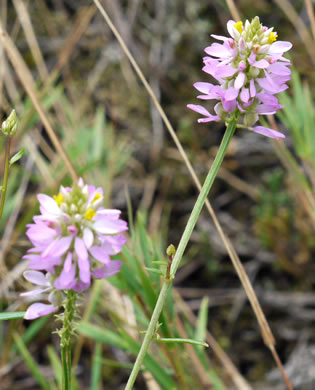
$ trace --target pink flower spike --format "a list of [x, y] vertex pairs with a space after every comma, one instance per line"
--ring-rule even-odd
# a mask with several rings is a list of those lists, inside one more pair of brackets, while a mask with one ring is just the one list
[[[41, 214], [33, 218], [34, 223], [27, 225], [27, 235], [34, 246], [23, 258], [30, 261], [28, 265], [31, 269], [25, 273], [25, 278], [34, 284], [43, 288], [24, 293], [26, 297], [50, 292], [48, 299], [55, 308], [48, 310], [57, 310], [59, 303], [63, 301], [62, 291], [66, 290], [83, 291], [91, 285], [91, 275], [99, 264], [99, 260], [88, 252], [91, 248], [102, 255], [103, 264], [107, 264], [111, 261], [110, 256], [118, 254], [127, 240], [121, 233], [128, 230], [128, 224], [120, 218], [121, 211], [116, 209], [106, 209], [102, 207], [103, 199], [103, 189], [92, 185], [86, 185], [81, 178], [72, 188], [65, 188], [61, 186], [59, 193], [52, 198], [44, 194], [38, 194]], [[35, 316], [34, 311], [38, 306], [32, 306], [29, 317]]]
[[272, 129], [267, 128], [262, 126], [255, 126], [257, 127], [250, 128], [250, 129], [259, 134], [272, 138], [276, 139], [285, 138], [285, 135], [279, 132]]
[[241, 21], [228, 20], [227, 29], [231, 38], [215, 35], [211, 35], [224, 43], [213, 43], [204, 50], [209, 55], [203, 58], [204, 66], [202, 70], [209, 74], [217, 81], [217, 85], [203, 82], [195, 83], [195, 87], [203, 93], [197, 97], [203, 100], [217, 100], [215, 107], [216, 116], [212, 115], [207, 109], [201, 106], [192, 104], [188, 105], [189, 108], [199, 113], [205, 117], [198, 120], [198, 123], [222, 120], [229, 122], [235, 114], [245, 126], [252, 125], [258, 121], [260, 115], [275, 114], [281, 107], [274, 96], [288, 88], [286, 82], [290, 80], [291, 71], [287, 68], [291, 63], [282, 55], [292, 47], [291, 42], [276, 41], [277, 34], [273, 27], [269, 28], [261, 24], [257, 15], [250, 23], [247, 19], [244, 25]]

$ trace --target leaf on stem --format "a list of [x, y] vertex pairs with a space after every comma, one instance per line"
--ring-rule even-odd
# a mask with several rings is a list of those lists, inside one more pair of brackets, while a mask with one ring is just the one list
[[25, 151], [25, 149], [23, 148], [15, 154], [10, 160], [9, 165], [11, 166], [19, 160], [20, 160], [23, 155]]

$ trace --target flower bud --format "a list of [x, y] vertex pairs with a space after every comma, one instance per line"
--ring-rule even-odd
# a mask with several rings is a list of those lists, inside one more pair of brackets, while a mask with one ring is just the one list
[[8, 118], [2, 123], [1, 131], [2, 131], [4, 135], [8, 136], [12, 136], [16, 133], [17, 129], [18, 120], [17, 119], [16, 111], [13, 109], [10, 114]]
[[245, 126], [249, 127], [255, 124], [259, 118], [258, 114], [255, 112], [251, 112], [244, 115], [244, 117], [243, 122]]

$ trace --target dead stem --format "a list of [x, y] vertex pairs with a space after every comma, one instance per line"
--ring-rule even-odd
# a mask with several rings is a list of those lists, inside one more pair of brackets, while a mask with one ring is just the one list
[[273, 346], [271, 349], [270, 347], [271, 352], [282, 375], [284, 381], [288, 389], [289, 390], [293, 390], [293, 388], [287, 375], [279, 357], [277, 352]]

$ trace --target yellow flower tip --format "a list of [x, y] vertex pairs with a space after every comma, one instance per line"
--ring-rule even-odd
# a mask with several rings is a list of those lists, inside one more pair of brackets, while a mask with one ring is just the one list
[[241, 34], [243, 30], [243, 23], [242, 21], [238, 21], [238, 22], [234, 24], [234, 26], [239, 33]]
[[272, 44], [273, 42], [277, 40], [278, 34], [274, 32], [271, 32], [268, 39], [268, 44]]
[[54, 195], [53, 197], [56, 202], [58, 205], [59, 206], [60, 206], [64, 199], [63, 194], [61, 193], [57, 194], [59, 195]]
[[91, 208], [89, 208], [85, 213], [85, 219], [90, 220], [88, 221], [92, 220], [92, 219], [96, 214], [95, 210]]
[[92, 204], [97, 201], [97, 200], [102, 198], [102, 195], [100, 193], [96, 193], [93, 198], [92, 203]]

